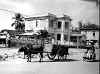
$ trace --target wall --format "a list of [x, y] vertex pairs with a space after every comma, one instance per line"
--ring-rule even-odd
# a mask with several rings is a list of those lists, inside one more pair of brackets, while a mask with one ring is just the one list
[[[82, 31], [81, 33], [86, 35], [86, 40], [98, 40], [99, 42], [99, 31]], [[95, 36], [93, 36], [93, 33], [95, 33]]]

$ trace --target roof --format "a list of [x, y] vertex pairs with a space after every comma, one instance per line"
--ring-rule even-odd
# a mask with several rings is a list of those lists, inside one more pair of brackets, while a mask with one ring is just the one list
[[27, 36], [31, 36], [35, 34], [38, 35], [38, 33], [30, 32], [25, 32], [27, 33], [19, 34], [20, 35]]
[[71, 36], [82, 36], [83, 34], [82, 35], [80, 31], [72, 31], [71, 34]]
[[10, 35], [16, 35], [24, 33], [25, 32], [21, 32], [14, 30], [9, 30], [5, 29], [0, 32], [4, 33], [5, 31]]
[[82, 25], [84, 26], [80, 27], [80, 30], [92, 30], [99, 31], [100, 30], [100, 26], [98, 25], [93, 24], [89, 25]]
[[83, 34], [71, 34], [71, 36], [83, 36]]
[[57, 17], [57, 19], [67, 19], [71, 21], [72, 19], [69, 17], [71, 16], [65, 15], [62, 17]]
[[96, 28], [87, 28], [89, 29], [85, 28], [80, 28], [81, 31], [94, 31], [92, 30], [96, 31], [100, 31], [100, 29]]

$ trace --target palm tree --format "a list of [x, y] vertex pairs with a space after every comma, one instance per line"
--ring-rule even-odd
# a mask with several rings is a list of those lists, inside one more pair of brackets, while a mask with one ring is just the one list
[[15, 26], [16, 31], [23, 32], [25, 31], [25, 23], [21, 14], [19, 13], [16, 14], [14, 20], [15, 18], [14, 24], [13, 22], [11, 26]]
[[83, 25], [82, 21], [79, 21], [78, 24], [79, 24], [79, 28], [82, 28]]

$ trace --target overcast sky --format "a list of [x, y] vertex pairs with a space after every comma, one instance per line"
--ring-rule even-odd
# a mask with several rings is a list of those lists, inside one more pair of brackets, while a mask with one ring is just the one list
[[[72, 24], [75, 26], [77, 26], [77, 22], [81, 20], [86, 21], [88, 21], [92, 23], [97, 24], [99, 23], [98, 14], [99, 14], [98, 9], [97, 5], [96, 7], [96, 2], [93, 0], [87, 0], [89, 1], [83, 0], [0, 0], [0, 9], [6, 9], [10, 11], [17, 12], [19, 12], [25, 15], [36, 16], [43, 15], [47, 15], [48, 13], [52, 13], [58, 16], [60, 16], [64, 14], [68, 15], [73, 19]], [[13, 22], [12, 17], [15, 15], [11, 12], [9, 12], [0, 10], [0, 30], [3, 29], [13, 29], [15, 28], [11, 27], [11, 23]], [[30, 26], [26, 24], [29, 30]]]

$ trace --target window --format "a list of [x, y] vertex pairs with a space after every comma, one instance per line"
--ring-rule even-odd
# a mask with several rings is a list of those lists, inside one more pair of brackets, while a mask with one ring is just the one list
[[62, 28], [61, 27], [62, 22], [60, 21], [58, 21], [58, 28]]
[[95, 32], [93, 32], [93, 36], [95, 37]]
[[61, 34], [57, 34], [57, 40], [60, 40], [61, 38]]
[[50, 20], [49, 24], [50, 22], [49, 27], [53, 28], [53, 20]]
[[69, 22], [65, 22], [65, 29], [68, 29], [69, 27]]
[[64, 35], [64, 40], [67, 41], [68, 41], [68, 35]]
[[72, 42], [77, 42], [77, 37], [75, 36], [71, 36], [70, 39]]

